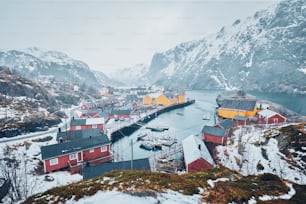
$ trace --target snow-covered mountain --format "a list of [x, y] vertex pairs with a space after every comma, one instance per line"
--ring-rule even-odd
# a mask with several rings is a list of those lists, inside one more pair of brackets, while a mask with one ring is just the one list
[[63, 81], [82, 84], [83, 83], [90, 85], [95, 86], [99, 85], [98, 81], [96, 77], [87, 64], [79, 60], [74, 59], [61, 52], [53, 51], [46, 51], [39, 48], [34, 47], [21, 50], [16, 50], [0, 51], [0, 65], [9, 67], [11, 69], [15, 70], [19, 73], [28, 78], [32, 79], [32, 80], [42, 75], [54, 76], [58, 81]]
[[126, 85], [134, 86], [141, 85], [150, 85], [149, 82], [147, 74], [149, 70], [149, 66], [144, 64], [137, 64], [137, 65], [116, 70], [112, 73], [108, 74], [110, 75], [110, 78], [120, 81]]
[[233, 24], [221, 28], [219, 32], [199, 40], [192, 41], [180, 44], [174, 48], [162, 53], [156, 53], [153, 57], [146, 76], [153, 83], [166, 86], [192, 88], [242, 89], [249, 90], [261, 90], [275, 92], [306, 92], [306, 49], [306, 2], [302, 0], [285, 0], [267, 9], [258, 12], [244, 20], [237, 19]]
[[94, 70], [93, 72], [95, 75], [95, 76], [99, 83], [100, 84], [104, 86], [123, 86], [126, 84], [123, 82], [119, 81], [120, 79], [117, 81], [115, 78], [115, 77], [110, 78], [105, 74], [103, 72]]

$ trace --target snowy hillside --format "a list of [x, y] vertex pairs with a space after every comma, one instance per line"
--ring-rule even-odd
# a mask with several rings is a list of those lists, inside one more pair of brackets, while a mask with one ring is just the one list
[[246, 19], [237, 19], [233, 24], [221, 28], [219, 32], [201, 39], [180, 44], [174, 48], [162, 53], [156, 53], [153, 57], [148, 71], [146, 75], [150, 82], [159, 85], [190, 88], [244, 89], [253, 90], [261, 90], [277, 92], [306, 92], [305, 72], [306, 62], [306, 5], [305, 1], [299, 0], [286, 0], [265, 10], [259, 11]]
[[[286, 139], [280, 136], [283, 134], [277, 129], [264, 129], [264, 128], [249, 126], [251, 127], [240, 127], [240, 129], [236, 130], [226, 146], [217, 146], [217, 156], [221, 164], [226, 167], [239, 172], [245, 175], [257, 175], [265, 173], [270, 173], [278, 175], [279, 177], [301, 185], [306, 185], [306, 176], [305, 172], [306, 164], [306, 150], [298, 147], [298, 143], [295, 148], [294, 142], [289, 142], [291, 147], [286, 147], [284, 152], [288, 152], [288, 156], [281, 152], [278, 140], [283, 141]], [[301, 142], [306, 135], [301, 135], [300, 145], [305, 145]]]
[[99, 86], [98, 82], [95, 76], [86, 63], [71, 58], [65, 54], [61, 52], [53, 51], [46, 51], [42, 49], [34, 47], [22, 50], [16, 50], [0, 51], [0, 66], [5, 66], [15, 70], [24, 76], [33, 80], [38, 78], [41, 76], [53, 76], [56, 80], [61, 81], [76, 83], [80, 84], [85, 83], [88, 85]]
[[143, 85], [149, 85], [148, 75], [147, 77], [146, 74], [147, 72], [148, 74], [148, 65], [142, 64], [138, 64], [132, 67], [129, 67], [116, 70], [112, 73], [109, 74], [110, 78], [114, 79], [123, 83], [126, 85], [132, 86]]

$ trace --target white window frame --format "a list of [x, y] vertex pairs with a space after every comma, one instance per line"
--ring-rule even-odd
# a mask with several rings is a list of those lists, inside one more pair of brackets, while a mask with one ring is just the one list
[[94, 148], [91, 148], [89, 151], [89, 153], [93, 153], [94, 152]]
[[93, 124], [92, 127], [93, 128], [97, 128], [97, 124]]
[[49, 162], [50, 166], [57, 165], [58, 163], [58, 158], [52, 158], [54, 159], [50, 159]]
[[81, 130], [81, 126], [76, 126], [76, 130]]
[[107, 150], [107, 146], [101, 146], [101, 152], [106, 152]]
[[77, 160], [77, 153], [71, 153], [73, 154], [69, 154], [69, 160]]

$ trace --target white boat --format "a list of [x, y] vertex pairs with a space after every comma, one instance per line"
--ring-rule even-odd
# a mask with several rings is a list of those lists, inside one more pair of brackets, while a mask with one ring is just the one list
[[210, 120], [210, 113], [208, 112], [204, 114], [202, 118], [204, 120]]

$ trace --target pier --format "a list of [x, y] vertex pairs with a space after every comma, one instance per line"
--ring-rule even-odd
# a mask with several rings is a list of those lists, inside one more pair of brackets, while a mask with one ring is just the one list
[[195, 100], [189, 100], [184, 103], [178, 104], [173, 105], [165, 107], [161, 109], [157, 109], [154, 111], [153, 111], [147, 115], [140, 118], [136, 121], [114, 130], [109, 135], [110, 139], [113, 143], [125, 136], [129, 136], [137, 130], [160, 115], [167, 112], [177, 109], [182, 108], [195, 103]]

